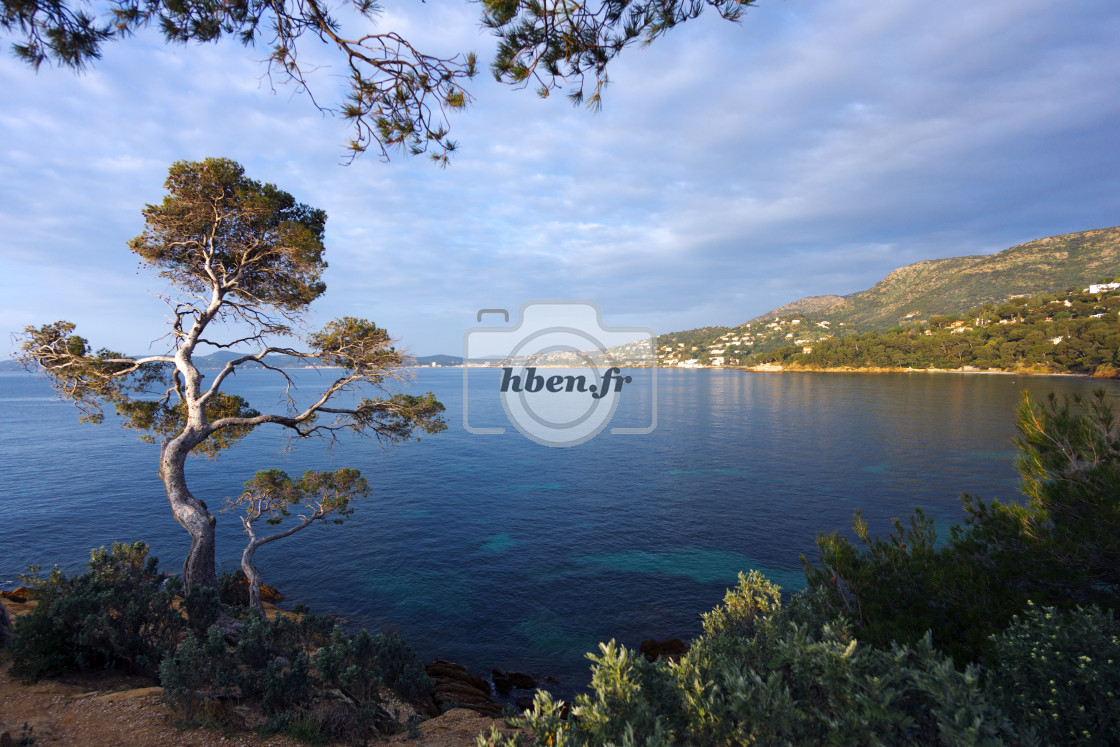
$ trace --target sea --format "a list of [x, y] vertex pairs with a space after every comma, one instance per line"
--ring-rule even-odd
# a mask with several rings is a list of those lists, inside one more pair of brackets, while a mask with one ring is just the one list
[[[559, 449], [537, 443], [507, 424], [502, 434], [477, 434], [463, 425], [464, 396], [475, 420], [503, 421], [500, 407], [476, 394], [498, 388], [498, 369], [465, 369], [421, 368], [399, 385], [404, 392], [434, 392], [446, 408], [447, 430], [396, 447], [348, 434], [335, 443], [314, 439], [291, 441], [281, 427], [262, 427], [214, 460], [190, 459], [186, 476], [193, 492], [217, 514], [218, 568], [235, 571], [246, 539], [235, 513], [217, 513], [257, 470], [359, 469], [372, 488], [343, 525], [316, 526], [261, 548], [255, 558], [264, 580], [285, 594], [281, 607], [303, 602], [316, 611], [334, 614], [348, 627], [401, 633], [424, 661], [444, 657], [483, 674], [496, 667], [551, 679], [561, 693], [584, 687], [589, 678], [587, 654], [609, 639], [636, 648], [643, 639], [690, 638], [701, 632], [700, 616], [718, 603], [741, 571], [758, 570], [790, 593], [804, 587], [801, 557], [815, 558], [817, 535], [837, 531], [848, 535], [857, 508], [875, 532], [888, 533], [891, 520], [922, 506], [943, 533], [963, 518], [961, 494], [1019, 501], [1015, 409], [1025, 391], [1035, 398], [1084, 394], [1103, 386], [1120, 399], [1120, 384], [1055, 375], [760, 373], [721, 369], [631, 371], [636, 380], [656, 375], [656, 396], [630, 415], [637, 421], [657, 421], [650, 433], [603, 433], [579, 445]], [[189, 537], [173, 519], [157, 471], [158, 446], [142, 442], [109, 412], [101, 425], [81, 424], [74, 404], [59, 400], [45, 381], [21, 372], [0, 373], [0, 588], [13, 588], [30, 565], [81, 572], [93, 547], [144, 540], [167, 572], [179, 573]], [[243, 370], [226, 387], [262, 411], [284, 407], [285, 388], [274, 372]], [[297, 404], [317, 393], [338, 372], [308, 369], [293, 371]]]

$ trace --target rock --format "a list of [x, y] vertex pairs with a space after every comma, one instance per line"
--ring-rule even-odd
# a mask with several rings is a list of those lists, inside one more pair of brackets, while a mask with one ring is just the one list
[[489, 682], [485, 679], [479, 676], [471, 674], [461, 665], [437, 658], [431, 664], [425, 665], [426, 672], [433, 680], [446, 679], [455, 679], [466, 683], [490, 696], [491, 690]]
[[537, 689], [537, 682], [531, 677], [522, 673], [511, 672], [507, 675], [517, 689], [532, 690]]
[[655, 661], [659, 658], [671, 661], [677, 661], [688, 651], [688, 645], [678, 638], [671, 637], [659, 642], [654, 639], [643, 640], [638, 650], [650, 661]]
[[273, 603], [283, 600], [283, 595], [276, 589], [266, 584], [262, 583], [260, 589], [262, 601]]
[[532, 709], [535, 701], [534, 697], [525, 696], [517, 698], [516, 703], [517, 707], [524, 711], [528, 711]]
[[235, 646], [240, 640], [244, 623], [240, 620], [224, 614], [223, 613], [215, 624], [222, 634], [227, 643]]
[[442, 710], [446, 705], [454, 704], [488, 716], [496, 717], [502, 715], [503, 706], [491, 698], [491, 689], [488, 680], [467, 671], [465, 667], [437, 658], [433, 663], [425, 665], [426, 672], [435, 684], [433, 699], [437, 707]]
[[10, 591], [0, 591], [0, 598], [8, 599], [18, 604], [22, 604], [27, 602], [36, 596], [36, 591], [22, 586]]
[[552, 675], [544, 676], [544, 680], [545, 684], [558, 685], [562, 682], [560, 679]]
[[493, 669], [492, 673], [495, 689], [502, 692], [507, 692], [513, 688], [528, 690], [532, 690], [537, 688], [537, 682], [531, 677], [522, 673], [514, 672], [507, 672], [497, 669]]
[[0, 747], [13, 747], [13, 742], [10, 733], [1, 722], [0, 724]]
[[492, 677], [495, 689], [500, 692], [507, 692], [513, 687], [513, 683], [509, 676], [501, 670], [497, 669], [492, 669]]

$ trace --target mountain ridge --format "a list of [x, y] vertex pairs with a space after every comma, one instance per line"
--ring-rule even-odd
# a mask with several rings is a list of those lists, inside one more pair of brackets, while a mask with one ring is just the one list
[[981, 254], [919, 261], [893, 270], [871, 288], [843, 296], [832, 295], [812, 296], [797, 300], [751, 319], [748, 323], [755, 323], [790, 314], [827, 314], [830, 318], [859, 330], [886, 329], [910, 318], [959, 313], [989, 303], [1001, 303], [1017, 296], [1060, 291], [1072, 286], [1083, 285], [1120, 271], [1120, 227], [1110, 227], [1041, 238], [991, 254]]

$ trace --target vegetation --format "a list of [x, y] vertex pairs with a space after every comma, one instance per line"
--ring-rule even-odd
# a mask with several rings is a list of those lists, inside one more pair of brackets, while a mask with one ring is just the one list
[[421, 703], [432, 693], [432, 683], [410, 647], [396, 634], [369, 635], [365, 630], [353, 636], [344, 632], [329, 620], [306, 612], [294, 619], [279, 614], [272, 622], [254, 608], [248, 608], [240, 641], [231, 650], [218, 627], [211, 627], [201, 639], [189, 633], [159, 668], [167, 701], [186, 722], [213, 721], [221, 712], [222, 704], [231, 698], [256, 700], [265, 719], [265, 731], [299, 732], [302, 736], [361, 743], [373, 735], [397, 732], [407, 728], [382, 706], [384, 692], [391, 691], [408, 702]]
[[794, 368], [867, 367], [929, 369], [955, 369], [969, 367], [980, 369], [1021, 370], [1115, 376], [1120, 372], [1120, 290], [1094, 294], [1079, 292], [1014, 299], [1002, 305], [975, 308], [960, 316], [934, 316], [926, 323], [875, 332], [836, 337], [817, 336], [806, 351], [803, 345], [781, 347], [769, 353], [759, 353], [749, 360], [754, 363], [775, 363]]
[[1033, 730], [1045, 744], [1085, 745], [1115, 744], [1117, 731], [1120, 726], [1120, 667], [1120, 624], [1110, 611], [1079, 607], [1067, 613], [1029, 603], [1023, 616], [1015, 615], [1010, 625], [994, 639], [996, 664], [991, 672], [990, 681], [994, 699], [1006, 712], [1016, 714], [1023, 725]]
[[[215, 518], [187, 486], [184, 464], [188, 455], [215, 457], [262, 424], [282, 426], [295, 437], [336, 436], [340, 431], [372, 436], [385, 443], [400, 443], [420, 432], [433, 433], [444, 429], [443, 406], [431, 394], [352, 398], [352, 390], [386, 394], [405, 362], [386, 331], [366, 320], [347, 317], [329, 322], [322, 330], [306, 335], [307, 350], [272, 344], [276, 338], [289, 338], [312, 302], [325, 292], [323, 249], [325, 212], [296, 202], [290, 194], [246, 177], [239, 163], [213, 158], [200, 162], [178, 162], [170, 167], [163, 203], [145, 208], [146, 231], [129, 242], [129, 248], [168, 281], [175, 294], [163, 298], [171, 311], [167, 353], [135, 358], [104, 349], [95, 350], [65, 321], [24, 329], [20, 358], [26, 367], [45, 372], [60, 395], [75, 402], [87, 422], [102, 423], [104, 405], [113, 405], [125, 425], [161, 442], [159, 471], [175, 518], [190, 534], [191, 546], [183, 565], [184, 587], [215, 587], [214, 542]], [[222, 386], [243, 364], [258, 363], [282, 378], [289, 391], [294, 381], [267, 356], [278, 354], [313, 360], [341, 369], [337, 377], [306, 407], [297, 407], [292, 397], [286, 413], [259, 413], [241, 396], [223, 393]], [[206, 385], [193, 357], [208, 347], [222, 349], [255, 344], [260, 350], [229, 359]]]
[[[985, 691], [976, 666], [960, 671], [925, 638], [914, 648], [896, 645], [883, 649], [859, 644], [840, 620], [827, 620], [813, 591], [803, 592], [782, 607], [777, 589], [757, 573], [740, 577], [738, 588], [729, 590], [723, 604], [705, 616], [704, 631], [679, 663], [650, 662], [613, 642], [601, 645], [600, 655], [591, 654], [593, 693], [576, 697], [567, 722], [560, 717], [559, 704], [545, 693], [538, 693], [532, 711], [516, 722], [532, 729], [538, 744], [571, 745], [904, 744], [998, 744], [1018, 738], [1013, 725]], [[491, 730], [478, 744], [511, 747], [517, 741]]]
[[34, 592], [38, 603], [32, 612], [14, 619], [10, 645], [13, 658], [12, 674], [29, 681], [65, 672], [113, 667], [151, 676], [157, 674], [160, 660], [176, 643], [185, 626], [181, 613], [173, 605], [180, 588], [176, 579], [169, 579], [158, 571], [156, 559], [147, 557], [148, 549], [144, 542], [127, 545], [116, 543], [108, 551], [103, 548], [92, 551], [88, 571], [71, 579], [56, 568], [44, 578], [39, 577], [37, 568], [32, 569], [32, 576], [23, 579]]
[[930, 630], [935, 645], [962, 661], [993, 661], [991, 638], [1032, 602], [1067, 610], [1092, 603], [1114, 610], [1120, 606], [1120, 432], [1103, 389], [1088, 401], [1051, 399], [1039, 407], [1025, 394], [1018, 413], [1020, 468], [1027, 505], [964, 498], [966, 522], [952, 528], [946, 544], [938, 546], [932, 522], [919, 511], [905, 525], [898, 520], [890, 538], [872, 538], [857, 514], [854, 528], [862, 549], [836, 532], [819, 536], [820, 561], [805, 564], [808, 583], [827, 592], [830, 608], [851, 620], [856, 637], [881, 646], [893, 641], [913, 643]]
[[[425, 706], [433, 686], [412, 649], [397, 634], [346, 633], [331, 620], [297, 607], [294, 615], [280, 614], [271, 621], [253, 606], [221, 606], [212, 589], [197, 589], [197, 596], [181, 598], [179, 579], [162, 574], [143, 542], [92, 551], [88, 573], [69, 579], [56, 568], [45, 578], [26, 578], [39, 604], [30, 612], [15, 619], [11, 645], [12, 673], [30, 682], [51, 675], [111, 668], [160, 679], [168, 705], [187, 723], [231, 724], [235, 721], [230, 702], [256, 705], [268, 730], [360, 743], [372, 735], [399, 732], [408, 727], [381, 705], [385, 692], [392, 692], [405, 701]], [[215, 623], [222, 612], [239, 617], [240, 633], [235, 643]], [[206, 609], [188, 620], [183, 610], [192, 604]]]
[[[449, 115], [466, 107], [471, 97], [463, 85], [477, 73], [477, 61], [473, 52], [448, 56], [426, 54], [394, 31], [375, 31], [383, 7], [373, 0], [355, 0], [347, 5], [359, 15], [344, 27], [328, 6], [314, 1], [266, 2], [262, 0], [216, 3], [205, 0], [108, 0], [92, 16], [81, 3], [63, 0], [0, 0], [0, 30], [15, 35], [14, 54], [36, 68], [46, 60], [79, 70], [99, 58], [104, 43], [128, 37], [141, 28], [155, 24], [169, 43], [214, 42], [228, 36], [248, 46], [260, 42], [270, 49], [266, 75], [294, 84], [299, 91], [312, 91], [314, 78], [301, 53], [309, 36], [331, 47], [348, 78], [348, 91], [339, 106], [319, 109], [339, 113], [353, 125], [353, 136], [348, 145], [352, 157], [372, 147], [384, 157], [397, 149], [413, 154], [427, 153], [442, 165], [457, 146], [449, 137]], [[542, 4], [525, 0], [484, 0], [481, 23], [500, 39], [491, 69], [497, 80], [521, 87], [535, 80], [540, 96], [570, 84], [572, 102], [598, 106], [609, 62], [633, 43], [649, 44], [682, 22], [698, 17], [708, 6], [725, 19], [737, 21], [752, 0], [604, 2], [590, 5]]]

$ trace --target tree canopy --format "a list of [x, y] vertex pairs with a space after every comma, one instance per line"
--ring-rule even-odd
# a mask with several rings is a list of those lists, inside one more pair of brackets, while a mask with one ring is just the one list
[[[428, 155], [443, 165], [457, 144], [449, 138], [449, 115], [466, 107], [471, 97], [464, 84], [478, 73], [476, 54], [428, 55], [394, 31], [372, 31], [364, 24], [377, 22], [381, 6], [373, 0], [350, 0], [361, 20], [348, 29], [319, 0], [225, 0], [103, 0], [92, 13], [73, 0], [0, 0], [0, 29], [15, 37], [14, 53], [37, 69], [45, 61], [80, 70], [99, 58], [104, 43], [125, 38], [144, 27], [156, 25], [168, 43], [213, 42], [229, 36], [248, 46], [260, 43], [271, 45], [266, 74], [311, 93], [310, 70], [301, 55], [311, 38], [332, 47], [344, 62], [349, 88], [344, 100], [332, 106], [315, 105], [346, 117], [354, 128], [348, 147], [352, 158], [372, 147], [385, 159], [392, 150]], [[482, 23], [501, 39], [491, 70], [497, 80], [521, 87], [534, 80], [541, 96], [569, 84], [571, 101], [598, 107], [608, 63], [632, 42], [650, 43], [678, 24], [697, 17], [710, 6], [722, 17], [735, 22], [754, 0], [608, 0], [586, 5], [557, 0], [482, 0]]]

